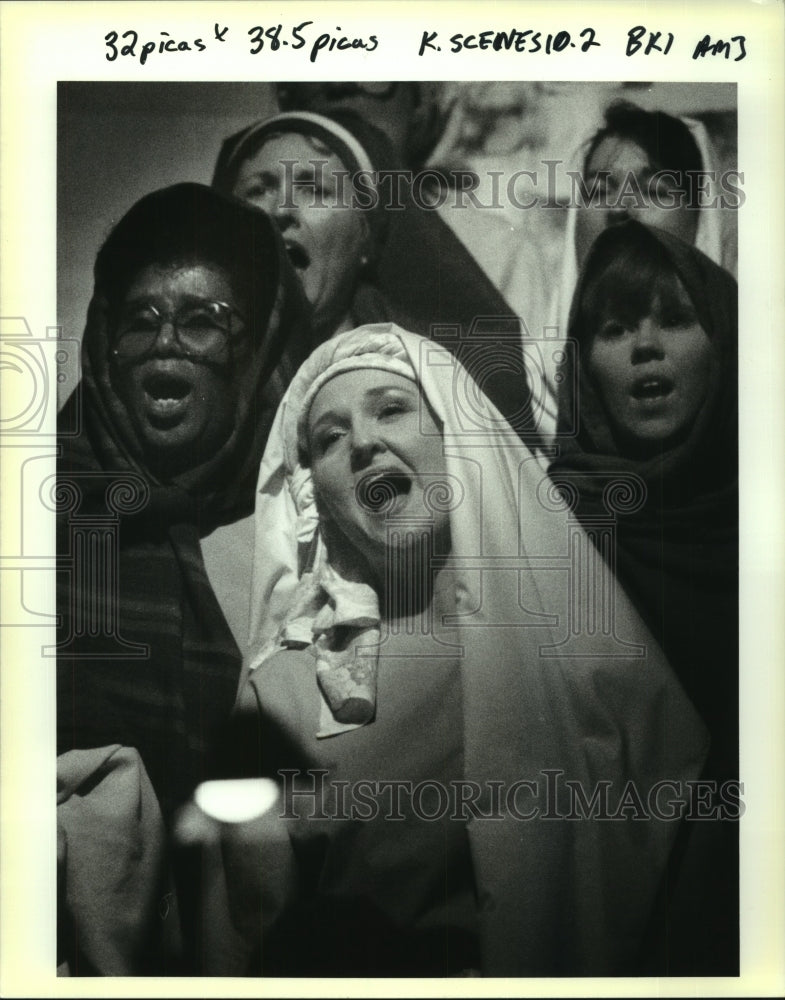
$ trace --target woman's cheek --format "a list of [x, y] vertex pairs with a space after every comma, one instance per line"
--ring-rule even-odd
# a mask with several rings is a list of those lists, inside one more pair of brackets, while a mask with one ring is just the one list
[[616, 402], [624, 396], [625, 379], [629, 366], [629, 352], [626, 346], [621, 342], [612, 344], [596, 342], [590, 352], [587, 367], [588, 375], [595, 386], [604, 405], [613, 407]]
[[329, 510], [333, 510], [342, 503], [341, 481], [348, 482], [348, 471], [341, 472], [336, 462], [328, 459], [323, 459], [312, 467], [312, 472], [314, 491], [320, 505]]
[[365, 244], [364, 228], [355, 211], [348, 209], [334, 209], [334, 224], [330, 233], [330, 238], [333, 249], [342, 259], [346, 270], [357, 271], [359, 267]]

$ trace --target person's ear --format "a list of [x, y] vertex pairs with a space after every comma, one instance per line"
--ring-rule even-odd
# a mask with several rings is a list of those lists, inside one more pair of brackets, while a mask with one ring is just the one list
[[361, 212], [360, 217], [361, 234], [360, 239], [360, 246], [361, 250], [359, 258], [359, 263], [361, 272], [367, 271], [373, 258], [373, 250], [371, 232], [370, 226], [367, 218], [365, 212]]

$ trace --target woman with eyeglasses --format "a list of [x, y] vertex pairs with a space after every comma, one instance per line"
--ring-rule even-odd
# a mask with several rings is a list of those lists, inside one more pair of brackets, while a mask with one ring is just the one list
[[143, 197], [116, 225], [96, 258], [94, 291], [82, 345], [82, 381], [61, 414], [57, 493], [60, 566], [58, 585], [58, 826], [61, 954], [73, 975], [199, 971], [196, 959], [166, 963], [165, 954], [180, 954], [175, 905], [184, 921], [185, 941], [194, 948], [187, 895], [197, 882], [185, 865], [166, 883], [166, 832], [178, 807], [209, 772], [213, 741], [233, 706], [242, 658], [205, 568], [202, 539], [252, 513], [259, 463], [276, 408], [294, 371], [311, 349], [310, 312], [276, 229], [263, 212], [201, 185], [183, 184]]

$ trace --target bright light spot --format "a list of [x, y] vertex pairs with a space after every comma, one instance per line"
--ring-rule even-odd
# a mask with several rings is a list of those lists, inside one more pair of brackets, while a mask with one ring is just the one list
[[197, 805], [209, 816], [221, 822], [230, 823], [242, 823], [258, 818], [270, 809], [275, 803], [278, 797], [278, 789], [276, 783], [268, 778], [211, 781], [205, 782], [197, 787], [194, 796]]

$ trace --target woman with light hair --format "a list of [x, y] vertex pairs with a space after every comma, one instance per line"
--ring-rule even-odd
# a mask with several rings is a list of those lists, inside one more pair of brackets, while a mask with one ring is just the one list
[[[283, 797], [269, 812], [221, 827], [231, 911], [250, 958], [239, 970], [278, 975], [599, 975], [635, 972], [680, 823], [649, 813], [663, 779], [682, 786], [701, 772], [706, 730], [656, 644], [621, 590], [595, 559], [588, 580], [580, 569], [595, 550], [532, 455], [457, 362], [442, 348], [393, 326], [377, 325], [346, 333], [322, 345], [298, 372], [279, 411], [258, 480], [253, 650], [227, 755], [235, 774], [265, 775], [278, 783]], [[631, 503], [637, 484], [623, 481], [613, 502]]]

